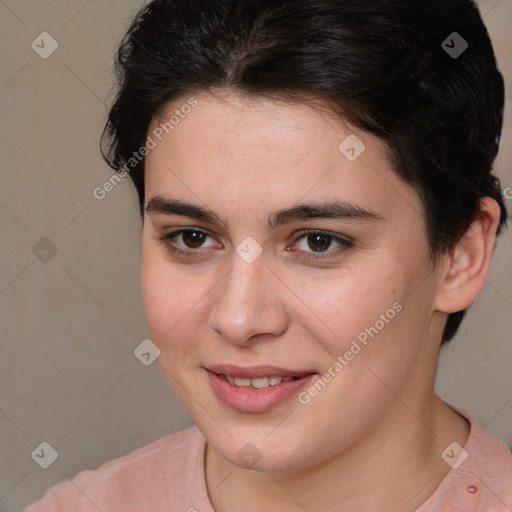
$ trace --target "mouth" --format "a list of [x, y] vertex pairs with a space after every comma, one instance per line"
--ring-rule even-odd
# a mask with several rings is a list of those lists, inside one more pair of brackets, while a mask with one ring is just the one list
[[302, 388], [314, 382], [316, 373], [310, 372], [292, 371], [279, 369], [266, 367], [250, 368], [231, 368], [220, 371], [217, 366], [216, 372], [205, 368], [212, 391], [223, 404], [231, 409], [246, 413], [262, 413], [278, 406], [287, 400], [289, 404], [291, 398], [299, 393]]
[[248, 379], [252, 380], [263, 379], [274, 379], [274, 381], [279, 378], [291, 380], [288, 378], [297, 379], [317, 372], [310, 370], [288, 369], [280, 367], [267, 365], [250, 366], [239, 366], [231, 364], [216, 364], [205, 367], [205, 369], [219, 376], [225, 376], [234, 379]]
[[232, 385], [239, 387], [261, 389], [267, 388], [271, 386], [276, 386], [284, 382], [288, 382], [302, 378], [298, 376], [286, 376], [282, 377], [278, 376], [261, 377], [253, 378], [244, 378], [221, 374], [216, 374], [218, 377], [223, 379]]

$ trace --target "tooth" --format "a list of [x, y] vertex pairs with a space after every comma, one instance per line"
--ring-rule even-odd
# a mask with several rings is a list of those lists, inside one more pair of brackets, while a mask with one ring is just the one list
[[295, 377], [291, 376], [283, 377], [274, 376], [270, 377], [255, 378], [251, 379], [247, 378], [240, 378], [227, 375], [222, 376], [232, 385], [235, 385], [241, 387], [253, 387], [259, 389], [265, 388], [269, 386], [274, 386], [284, 382], [295, 380]]
[[235, 385], [236, 385], [240, 387], [249, 387], [251, 384], [251, 379], [245, 378], [238, 378], [234, 377]]
[[251, 379], [251, 385], [254, 387], [259, 389], [268, 387], [269, 385], [269, 378], [265, 377], [263, 378], [257, 378]]

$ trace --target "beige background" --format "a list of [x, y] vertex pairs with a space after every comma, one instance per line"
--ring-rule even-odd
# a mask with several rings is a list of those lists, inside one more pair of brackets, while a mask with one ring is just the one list
[[[0, 512], [18, 511], [42, 495], [46, 488], [84, 469], [91, 469], [160, 437], [192, 425], [192, 421], [165, 384], [156, 364], [146, 367], [135, 358], [132, 351], [147, 337], [140, 294], [139, 275], [140, 222], [134, 192], [128, 182], [118, 186], [102, 201], [93, 198], [93, 191], [111, 176], [98, 151], [98, 141], [112, 96], [113, 80], [111, 68], [114, 51], [133, 14], [143, 2], [134, 0], [44, 0], [0, 0], [0, 25], [2, 56], [0, 71], [1, 157], [0, 194], [0, 342]], [[512, 446], [512, 347], [510, 334], [512, 320], [512, 230], [502, 237], [495, 254], [494, 267], [489, 282], [456, 340], [442, 355], [436, 389], [444, 398], [470, 409], [489, 430]], [[497, 169], [505, 188], [512, 186], [512, 0], [486, 0], [480, 2], [507, 84], [507, 119]], [[50, 57], [44, 60], [30, 47], [33, 40], [46, 30], [60, 45]], [[30, 455], [45, 440], [58, 451], [58, 459], [46, 470], [39, 467]], [[47, 255], [48, 262], [39, 261], [32, 248], [45, 236], [58, 251]], [[506, 203], [512, 212], [512, 187]], [[50, 247], [46, 241], [36, 253]]]

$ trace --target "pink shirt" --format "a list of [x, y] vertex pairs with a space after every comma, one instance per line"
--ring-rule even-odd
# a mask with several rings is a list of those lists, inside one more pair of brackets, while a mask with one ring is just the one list
[[[206, 441], [200, 430], [196, 426], [162, 438], [125, 456], [109, 461], [94, 471], [88, 470], [82, 471], [71, 481], [64, 481], [49, 489], [41, 499], [27, 508], [25, 512], [215, 512], [207, 496], [203, 467], [204, 453]], [[471, 427], [469, 437], [464, 448], [468, 456], [457, 468], [454, 462], [450, 471], [433, 494], [416, 512], [512, 512], [512, 455], [506, 445], [481, 426], [475, 417], [468, 411], [450, 403], [451, 407], [469, 420]], [[449, 449], [445, 455], [449, 460], [453, 453]], [[464, 453], [458, 460], [464, 459]]]

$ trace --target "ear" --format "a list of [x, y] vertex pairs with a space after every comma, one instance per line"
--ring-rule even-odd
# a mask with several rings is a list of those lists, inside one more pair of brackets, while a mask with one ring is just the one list
[[488, 276], [500, 218], [500, 207], [494, 199], [487, 197], [480, 199], [480, 210], [469, 228], [454, 248], [446, 256], [445, 267], [441, 277], [442, 281], [434, 302], [434, 309], [447, 314], [457, 312], [467, 308], [475, 301], [478, 295], [484, 287]]

